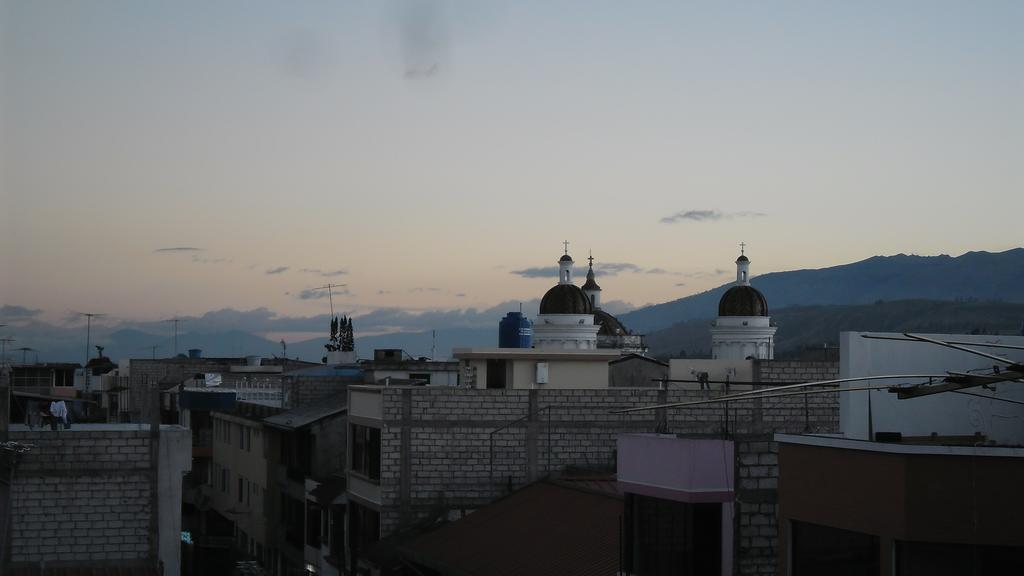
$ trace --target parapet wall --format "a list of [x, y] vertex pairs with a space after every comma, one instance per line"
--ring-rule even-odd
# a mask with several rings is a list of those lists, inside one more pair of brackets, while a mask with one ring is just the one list
[[162, 427], [155, 459], [150, 429], [137, 425], [78, 425], [69, 430], [27, 430], [22, 426], [12, 427], [8, 439], [33, 446], [16, 464], [10, 494], [11, 515], [10, 558], [14, 565], [52, 565], [99, 566], [144, 564], [156, 567], [162, 560], [165, 576], [177, 576], [180, 539], [181, 474], [189, 467], [190, 453], [188, 431], [178, 427]]
[[[835, 393], [739, 402], [616, 414], [611, 412], [618, 409], [705, 399], [720, 394], [716, 391], [635, 389], [557, 390], [476, 390], [422, 387], [381, 389], [384, 421], [381, 455], [382, 534], [386, 535], [429, 515], [452, 510], [474, 509], [537, 478], [572, 467], [610, 470], [614, 467], [617, 436], [624, 433], [659, 431], [695, 435], [764, 435], [773, 432], [835, 432], [838, 427], [838, 402]], [[774, 495], [774, 487], [763, 486]]]

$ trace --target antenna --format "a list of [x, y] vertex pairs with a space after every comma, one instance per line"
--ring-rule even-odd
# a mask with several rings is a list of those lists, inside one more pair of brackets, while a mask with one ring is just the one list
[[431, 360], [435, 360], [436, 358], [436, 330], [432, 330], [432, 339], [431, 356]]
[[[26, 365], [26, 355], [28, 351], [36, 352], [36, 350], [30, 347], [22, 347], [15, 349], [22, 352], [22, 365]], [[36, 359], [38, 364], [38, 356], [36, 353]]]
[[173, 323], [174, 327], [174, 352], [173, 356], [176, 357], [178, 354], [178, 323], [182, 322], [187, 320], [175, 317], [170, 319], [165, 320], [162, 322], [168, 322]]
[[348, 284], [333, 284], [329, 283], [323, 286], [313, 288], [310, 290], [322, 290], [326, 289], [328, 291], [331, 314], [331, 318], [334, 318], [335, 315], [333, 305], [333, 294], [332, 289], [338, 287], [344, 287]]
[[6, 347], [7, 343], [17, 341], [13, 338], [8, 338], [0, 338], [0, 366], [3, 366], [6, 361]]
[[285, 366], [287, 363], [287, 345], [283, 338], [282, 338], [280, 342], [282, 349], [282, 356]]
[[85, 360], [83, 364], [84, 380], [84, 392], [87, 396], [89, 392], [90, 376], [88, 369], [86, 369], [90, 356], [91, 323], [91, 321], [94, 317], [102, 317], [107, 315], [103, 313], [89, 313], [77, 312], [78, 315], [87, 317], [87, 336], [85, 350]]

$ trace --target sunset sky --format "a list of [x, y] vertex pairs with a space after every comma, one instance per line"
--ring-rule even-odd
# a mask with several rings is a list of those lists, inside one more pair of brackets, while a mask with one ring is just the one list
[[57, 322], [73, 311], [101, 311], [123, 320], [152, 320], [225, 308], [265, 308], [284, 317], [326, 313], [328, 302], [307, 290], [329, 282], [348, 285], [334, 300], [338, 310], [486, 308], [505, 301], [537, 298], [558, 276], [533, 269], [554, 266], [567, 239], [581, 279], [589, 249], [599, 264], [604, 297], [637, 306], [696, 293], [731, 280], [740, 241], [747, 242], [753, 273], [828, 266], [892, 253], [949, 254], [1020, 247], [1024, 186], [1024, 2], [950, 2], [344, 2], [54, 2], [0, 0], [0, 305], [21, 305]]

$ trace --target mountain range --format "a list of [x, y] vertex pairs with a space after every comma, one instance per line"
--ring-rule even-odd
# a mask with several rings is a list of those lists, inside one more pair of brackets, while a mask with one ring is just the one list
[[[1024, 303], [1024, 247], [997, 253], [969, 252], [957, 257], [904, 255], [877, 256], [853, 263], [826, 268], [776, 272], [753, 277], [750, 283], [764, 293], [771, 311], [794, 306], [870, 304], [880, 300], [886, 301], [916, 299], [947, 301], [974, 299]], [[715, 317], [719, 298], [732, 283], [705, 292], [664, 303], [645, 307], [618, 317], [632, 331], [650, 333], [683, 321]]]
[[[1019, 333], [1024, 315], [1024, 247], [997, 253], [969, 252], [959, 256], [878, 256], [834, 267], [768, 273], [752, 278], [752, 284], [765, 294], [773, 320], [779, 327], [776, 343], [777, 353], [836, 342], [840, 330], [915, 330], [933, 332], [967, 332], [978, 329], [990, 333]], [[652, 354], [674, 356], [684, 350], [690, 355], [710, 349], [709, 323], [716, 316], [718, 300], [732, 282], [704, 292], [617, 315], [631, 331], [647, 334]], [[437, 331], [404, 331], [368, 336], [359, 334], [360, 318], [355, 317], [357, 353], [369, 358], [375, 348], [400, 348], [415, 356], [447, 357], [453, 347], [496, 346], [497, 325], [506, 307], [500, 306], [471, 314], [440, 314], [430, 321]], [[202, 348], [206, 356], [282, 355], [280, 343], [240, 324], [234, 328], [227, 326], [182, 331], [179, 337], [179, 353], [188, 348]], [[40, 350], [40, 360], [81, 361], [84, 354], [83, 327], [67, 329], [32, 320], [18, 325], [18, 346], [28, 345]], [[169, 356], [175, 343], [169, 335], [152, 333], [149, 326], [122, 326], [100, 331], [94, 326], [93, 343], [105, 345], [109, 357]], [[318, 362], [325, 352], [327, 322], [323, 320], [324, 336], [287, 344], [288, 357]], [[267, 316], [271, 312], [218, 310], [218, 316]], [[303, 330], [315, 329], [322, 324], [318, 321]], [[199, 318], [188, 326], [202, 324]], [[11, 357], [20, 361], [17, 351]]]

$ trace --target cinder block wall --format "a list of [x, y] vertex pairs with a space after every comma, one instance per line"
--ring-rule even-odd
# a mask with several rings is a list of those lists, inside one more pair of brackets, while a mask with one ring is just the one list
[[12, 490], [11, 560], [15, 563], [111, 561], [144, 561], [150, 554], [149, 525], [151, 513], [149, 433], [144, 431], [59, 431], [10, 431], [10, 440], [35, 445], [16, 468]]
[[[427, 388], [384, 388], [382, 394], [385, 425], [382, 434], [382, 533], [386, 535], [429, 516], [462, 509], [473, 510], [504, 494], [550, 472], [564, 471], [567, 467], [614, 469], [616, 438], [621, 433], [665, 431], [673, 433], [719, 435], [725, 432], [738, 438], [752, 435], [767, 438], [774, 432], [800, 433], [804, 431], [835, 432], [838, 426], [838, 403], [835, 393], [740, 402], [621, 414], [610, 413], [617, 409], [704, 399], [708, 393], [696, 390], [617, 389], [579, 390], [478, 390]], [[766, 482], [757, 496], [771, 507], [775, 503], [775, 489]], [[738, 444], [737, 459], [754, 449], [760, 451], [766, 443]], [[771, 468], [767, 474], [777, 483], [777, 468]], [[742, 506], [738, 514], [754, 513]], [[786, 374], [786, 379], [799, 379], [799, 375]]]

